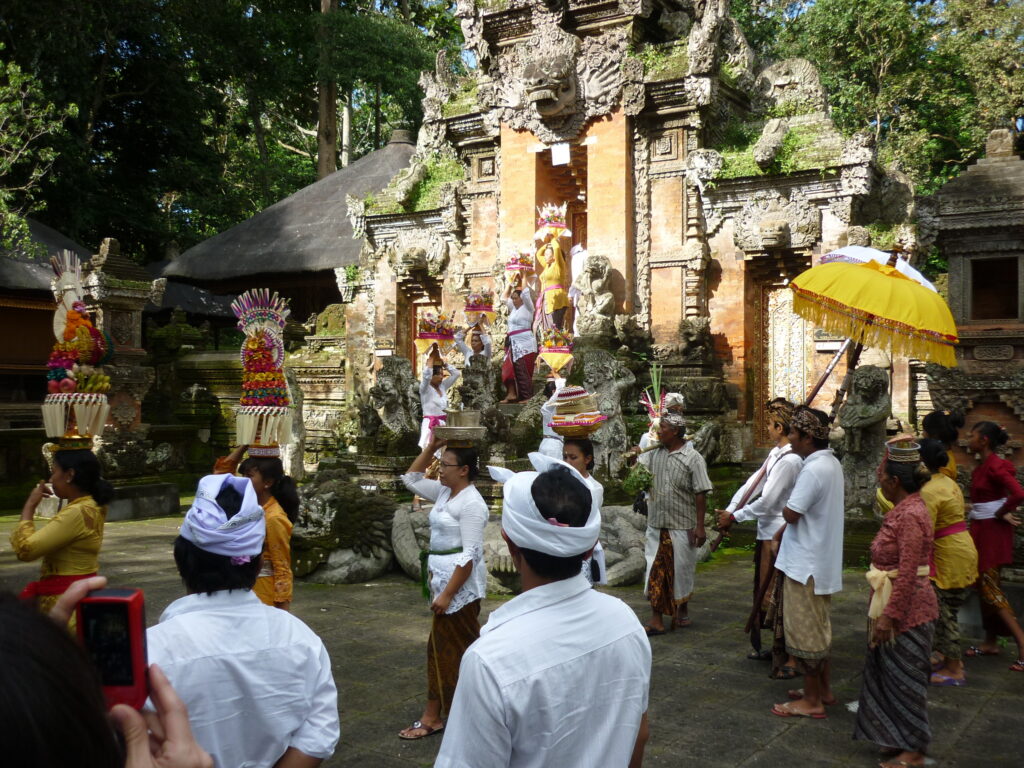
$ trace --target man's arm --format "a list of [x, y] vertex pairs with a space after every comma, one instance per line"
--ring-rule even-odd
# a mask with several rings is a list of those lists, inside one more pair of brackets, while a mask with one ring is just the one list
[[639, 729], [631, 758], [629, 764], [629, 768], [641, 768], [643, 763], [643, 756], [646, 743], [649, 737], [649, 730], [648, 713], [644, 712], [641, 720]]
[[801, 514], [793, 510], [788, 506], [783, 509], [783, 516], [787, 524], [797, 524], [801, 518]]

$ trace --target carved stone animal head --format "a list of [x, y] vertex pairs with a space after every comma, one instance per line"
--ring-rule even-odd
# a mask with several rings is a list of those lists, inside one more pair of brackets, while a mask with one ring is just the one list
[[526, 63], [523, 74], [526, 98], [542, 119], [557, 117], [571, 110], [575, 104], [577, 96], [577, 86], [574, 59], [565, 53], [548, 56], [539, 51]]
[[584, 264], [584, 270], [590, 280], [594, 281], [599, 280], [606, 281], [610, 270], [610, 263], [607, 257], [599, 254], [588, 254]]
[[888, 393], [888, 377], [885, 371], [875, 366], [867, 365], [858, 368], [854, 371], [851, 397], [851, 401], [870, 403], [875, 402]]

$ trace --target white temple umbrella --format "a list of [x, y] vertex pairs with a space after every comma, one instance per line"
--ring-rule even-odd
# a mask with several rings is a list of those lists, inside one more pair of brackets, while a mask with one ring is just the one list
[[[869, 261], [874, 261], [884, 264], [889, 263], [891, 252], [863, 246], [849, 245], [830, 252], [822, 256], [819, 263], [823, 264], [835, 262], [862, 263]], [[935, 286], [905, 259], [900, 256], [895, 265], [897, 270], [926, 288], [937, 292]]]

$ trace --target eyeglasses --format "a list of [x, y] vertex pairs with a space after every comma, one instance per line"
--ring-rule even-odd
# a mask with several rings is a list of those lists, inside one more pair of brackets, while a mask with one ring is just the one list
[[448, 463], [441, 461], [439, 461], [440, 466], [449, 467], [456, 467], [463, 466], [457, 463]]

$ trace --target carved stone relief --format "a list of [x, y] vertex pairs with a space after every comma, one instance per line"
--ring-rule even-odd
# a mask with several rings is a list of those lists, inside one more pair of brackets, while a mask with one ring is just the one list
[[738, 247], [747, 252], [763, 250], [765, 246], [762, 240], [761, 222], [767, 219], [786, 221], [789, 226], [790, 247], [798, 249], [810, 248], [818, 241], [821, 231], [820, 214], [807, 198], [804, 192], [798, 189], [791, 189], [788, 200], [777, 189], [759, 191], [747, 201], [736, 220], [735, 241]]

